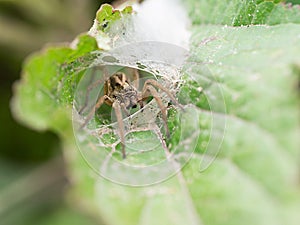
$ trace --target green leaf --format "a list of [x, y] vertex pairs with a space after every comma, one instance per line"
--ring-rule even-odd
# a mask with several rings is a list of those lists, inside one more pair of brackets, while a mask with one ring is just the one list
[[[84, 208], [109, 224], [231, 224], [285, 224], [296, 225], [300, 223], [299, 158], [299, 127], [297, 123], [299, 114], [299, 100], [298, 96], [300, 39], [299, 10], [296, 5], [290, 8], [275, 1], [202, 1], [190, 0], [185, 3], [189, 11], [192, 22], [190, 45], [190, 56], [183, 70], [184, 82], [177, 97], [187, 104], [195, 105], [194, 117], [190, 116], [187, 125], [193, 124], [199, 126], [200, 134], [195, 153], [183, 170], [165, 182], [141, 188], [118, 185], [93, 174], [75, 149], [68, 116], [65, 112], [65, 108], [70, 109], [76, 87], [84, 71], [97, 56], [92, 51], [97, 49], [101, 41], [96, 35], [97, 43], [90, 36], [84, 36], [75, 48], [64, 47], [52, 48], [29, 59], [25, 65], [22, 81], [17, 85], [13, 104], [15, 116], [31, 127], [38, 129], [53, 129], [62, 135], [66, 156], [74, 184], [74, 188], [70, 194], [71, 201], [82, 204]], [[122, 13], [113, 11], [112, 7], [105, 5], [97, 15], [97, 21], [111, 20], [118, 21]], [[176, 117], [172, 111], [168, 120], [170, 127], [176, 127]], [[173, 145], [182, 144], [176, 139], [170, 141]], [[146, 135], [138, 133], [142, 144]], [[99, 32], [110, 32], [101, 26]], [[110, 139], [106, 137], [109, 144]]]
[[[30, 127], [40, 130], [53, 129], [58, 132], [68, 126], [69, 122], [68, 105], [62, 103], [71, 103], [73, 98], [72, 86], [78, 78], [73, 76], [72, 75], [74, 69], [76, 72], [76, 67], [83, 67], [82, 62], [75, 62], [79, 57], [85, 55], [90, 52], [97, 49], [97, 45], [95, 39], [87, 35], [82, 35], [78, 37], [77, 44], [75, 49], [66, 46], [45, 48], [41, 53], [34, 54], [27, 59], [23, 69], [22, 80], [15, 84], [14, 90], [17, 97], [14, 97], [12, 108], [16, 118]], [[68, 71], [64, 70], [64, 65], [67, 63], [73, 63], [71, 68]]]
[[104, 31], [102, 32], [109, 30], [109, 29], [113, 23], [121, 19], [122, 16], [128, 15], [132, 14], [132, 7], [130, 6], [128, 6], [121, 11], [117, 10], [114, 10], [112, 6], [108, 4], [103, 4], [100, 9], [97, 13], [96, 16], [96, 20], [98, 24], [97, 29], [98, 27], [98, 31]]
[[233, 26], [249, 25], [262, 24], [266, 24], [273, 25], [283, 23], [300, 23], [300, 17], [299, 6], [297, 5], [292, 6], [284, 4], [279, 1], [259, 0], [247, 0], [243, 1], [235, 0], [232, 1], [228, 0], [223, 1], [215, 0], [209, 1], [195, 0], [188, 0], [184, 2], [187, 6], [189, 14], [193, 24], [219, 24]]

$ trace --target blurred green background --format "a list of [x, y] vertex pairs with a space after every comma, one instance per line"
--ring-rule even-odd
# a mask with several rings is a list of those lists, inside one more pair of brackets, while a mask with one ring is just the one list
[[17, 224], [97, 224], [94, 220], [66, 204], [64, 196], [68, 187], [68, 181], [65, 170], [59, 139], [55, 134], [46, 131], [42, 132], [33, 131], [23, 126], [13, 119], [9, 106], [13, 91], [13, 84], [20, 76], [23, 60], [30, 54], [43, 48], [44, 44], [72, 41], [79, 33], [87, 31], [91, 27], [96, 12], [102, 3], [108, 3], [112, 1], [90, 0], [22, 0], [0, 0], [0, 118], [1, 123], [0, 136], [1, 143], [0, 158], [0, 225]]

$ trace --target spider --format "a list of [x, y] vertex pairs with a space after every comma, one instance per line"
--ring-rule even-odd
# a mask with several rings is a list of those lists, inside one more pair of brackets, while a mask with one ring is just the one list
[[138, 70], [134, 70], [135, 82], [131, 83], [123, 72], [119, 72], [115, 73], [108, 78], [104, 84], [104, 95], [98, 98], [96, 103], [88, 115], [82, 127], [86, 125], [93, 116], [94, 114], [104, 103], [112, 107], [115, 111], [118, 126], [122, 149], [122, 155], [123, 159], [126, 158], [125, 143], [125, 134], [123, 121], [122, 114], [122, 109], [129, 117], [129, 109], [138, 107], [143, 108], [144, 102], [151, 96], [156, 100], [157, 104], [160, 109], [164, 126], [165, 127], [166, 135], [169, 139], [170, 133], [169, 129], [167, 125], [167, 109], [164, 105], [160, 96], [157, 90], [158, 88], [168, 95], [172, 102], [179, 106], [180, 106], [178, 102], [168, 89], [162, 85], [157, 81], [153, 79], [147, 79], [144, 84], [142, 91], [138, 90], [138, 82], [139, 75], [137, 71]]

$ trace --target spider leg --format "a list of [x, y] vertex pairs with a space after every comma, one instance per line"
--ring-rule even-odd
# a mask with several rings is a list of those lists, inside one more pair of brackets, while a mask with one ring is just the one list
[[144, 103], [145, 99], [145, 97], [141, 96], [144, 94], [142, 92], [138, 92], [137, 97], [138, 100], [137, 101], [139, 105], [142, 112], [143, 112]]
[[139, 87], [139, 77], [140, 79], [139, 73], [137, 69], [133, 69], [133, 85], [138, 91]]
[[138, 102], [140, 106], [140, 110], [141, 108], [143, 112], [144, 103], [143, 100], [139, 100]]
[[87, 124], [92, 118], [95, 113], [101, 106], [104, 102], [104, 101], [108, 99], [109, 101], [113, 102], [110, 97], [109, 97], [106, 95], [100, 97], [95, 105], [88, 115], [85, 121], [81, 126], [80, 128], [82, 128], [86, 126]]
[[162, 117], [164, 124], [165, 129], [166, 131], [166, 135], [168, 139], [170, 138], [170, 134], [169, 129], [167, 125], [167, 113], [166, 108], [163, 103], [157, 91], [154, 87], [150, 85], [145, 85], [147, 86], [144, 86], [142, 95], [144, 96], [148, 96], [147, 93], [148, 90], [155, 99], [162, 113]]
[[144, 87], [145, 89], [146, 85], [151, 85], [160, 89], [166, 93], [174, 104], [177, 106], [179, 106], [182, 110], [183, 108], [179, 103], [168, 89], [155, 80], [151, 79], [149, 79], [145, 81]]
[[[103, 83], [104, 83], [105, 78], [103, 78], [98, 80], [97, 80], [88, 86], [87, 89], [85, 97], [84, 105], [82, 106], [78, 112], [80, 114], [85, 110], [88, 104], [88, 101], [90, 93], [94, 88], [99, 87], [97, 86]], [[91, 76], [90, 82], [92, 82], [95, 76], [95, 72], [93, 72], [93, 74]], [[103, 72], [106, 73], [106, 71]], [[94, 71], [96, 70], [95, 68]]]
[[124, 160], [126, 158], [125, 143], [125, 134], [123, 121], [121, 109], [120, 103], [118, 101], [114, 101], [116, 102], [113, 102], [112, 106], [115, 110], [115, 112], [119, 129], [120, 139], [121, 139], [122, 151], [122, 156]]
[[124, 103], [121, 103], [120, 105], [122, 109], [126, 114], [127, 117], [131, 116], [130, 115], [130, 113], [126, 107]]

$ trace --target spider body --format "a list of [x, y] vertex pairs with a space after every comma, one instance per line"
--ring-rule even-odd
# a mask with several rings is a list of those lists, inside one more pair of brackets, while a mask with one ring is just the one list
[[106, 95], [110, 98], [105, 101], [106, 104], [111, 105], [114, 101], [118, 101], [121, 106], [122, 106], [124, 110], [128, 110], [131, 108], [136, 108], [139, 101], [141, 105], [141, 98], [140, 94], [136, 88], [129, 82], [125, 74], [120, 72], [119, 72], [109, 77], [109, 79], [105, 82], [104, 87], [104, 95]]
[[[163, 121], [166, 132], [166, 136], [169, 138], [170, 133], [167, 124], [167, 109], [163, 103], [157, 89], [164, 91], [175, 104], [180, 105], [177, 101], [170, 92], [170, 91], [155, 80], [151, 79], [146, 80], [142, 89], [143, 90], [139, 92], [137, 82], [133, 84], [129, 81], [125, 74], [121, 72], [117, 72], [109, 77], [104, 84], [104, 95], [100, 97], [90, 113], [88, 115], [83, 125], [81, 126], [85, 126], [95, 113], [104, 103], [111, 106], [114, 108], [116, 116], [119, 129], [119, 133], [121, 141], [122, 149], [122, 155], [124, 159], [126, 157], [125, 146], [125, 132], [122, 115], [122, 110], [126, 112], [127, 116], [130, 116], [128, 109], [137, 107], [137, 105], [140, 105], [140, 108], [143, 108], [143, 102], [151, 96], [156, 100], [157, 104], [161, 111]], [[136, 70], [135, 77], [135, 81], [138, 81], [138, 74]]]

